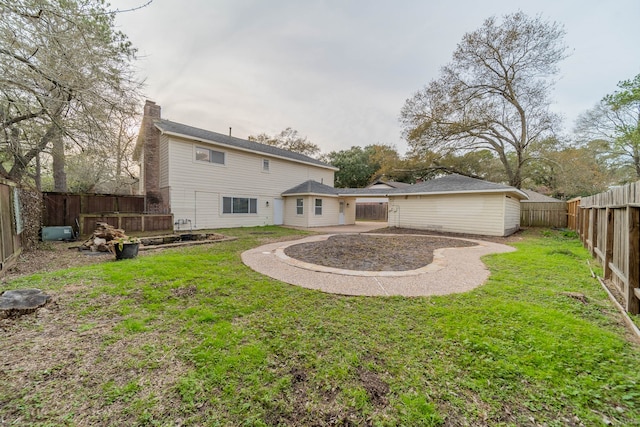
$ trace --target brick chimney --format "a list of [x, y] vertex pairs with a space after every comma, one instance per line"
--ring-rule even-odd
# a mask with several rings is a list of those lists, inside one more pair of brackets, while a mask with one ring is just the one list
[[141, 171], [145, 197], [145, 210], [149, 213], [168, 213], [168, 198], [165, 202], [160, 186], [160, 161], [159, 156], [160, 132], [155, 126], [154, 121], [161, 118], [161, 107], [157, 105], [153, 101], [147, 100], [144, 107], [144, 113], [141, 126], [140, 137], [142, 137], [142, 169]]

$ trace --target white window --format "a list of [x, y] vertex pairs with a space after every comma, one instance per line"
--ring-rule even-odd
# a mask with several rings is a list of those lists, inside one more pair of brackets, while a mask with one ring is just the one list
[[322, 199], [315, 199], [315, 215], [322, 215]]
[[223, 197], [223, 214], [257, 214], [257, 198], [227, 197]]
[[263, 159], [262, 162], [262, 168], [263, 172], [269, 172], [270, 168], [270, 163], [269, 159]]
[[211, 163], [225, 165], [225, 153], [223, 152], [210, 149], [202, 147], [196, 147], [195, 154], [195, 159], [198, 161], [208, 162]]
[[297, 215], [303, 215], [304, 210], [304, 206], [303, 199], [301, 198], [297, 198], [296, 201], [296, 211]]

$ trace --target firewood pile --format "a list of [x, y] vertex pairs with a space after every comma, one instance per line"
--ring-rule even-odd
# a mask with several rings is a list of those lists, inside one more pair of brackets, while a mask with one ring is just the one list
[[113, 243], [112, 241], [120, 239], [128, 240], [129, 238], [122, 229], [118, 229], [104, 222], [99, 222], [95, 225], [97, 226], [91, 237], [84, 242], [80, 247], [80, 250], [89, 250], [93, 252], [112, 252]]

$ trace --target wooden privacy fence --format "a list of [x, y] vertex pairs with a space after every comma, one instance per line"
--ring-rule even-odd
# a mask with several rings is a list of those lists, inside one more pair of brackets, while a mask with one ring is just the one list
[[577, 197], [567, 201], [567, 227], [577, 232], [577, 220], [578, 214], [581, 198]]
[[0, 179], [0, 276], [4, 275], [9, 268], [14, 264], [22, 249], [21, 240], [20, 236], [22, 229], [20, 218], [17, 188], [12, 182]]
[[87, 235], [94, 231], [96, 222], [106, 222], [115, 227], [122, 228], [128, 232], [151, 231], [173, 231], [173, 214], [145, 214], [145, 196], [90, 194], [79, 194], [43, 192], [44, 205], [43, 226], [79, 226], [79, 235]]
[[566, 202], [523, 202], [520, 203], [520, 225], [527, 227], [555, 227], [562, 228], [567, 226], [567, 206]]
[[367, 221], [387, 221], [388, 217], [388, 202], [365, 202], [363, 203], [356, 203], [356, 220]]
[[96, 228], [97, 222], [105, 222], [117, 228], [123, 229], [127, 232], [168, 231], [173, 231], [173, 215], [163, 214], [131, 214], [107, 213], [103, 214], [79, 214], [79, 232], [82, 237], [91, 234]]
[[598, 258], [604, 267], [604, 278], [616, 286], [623, 296], [625, 309], [629, 312], [637, 315], [640, 311], [640, 181], [613, 189], [593, 196], [581, 198], [577, 213], [575, 229], [579, 234], [584, 244], [591, 252], [593, 256]]

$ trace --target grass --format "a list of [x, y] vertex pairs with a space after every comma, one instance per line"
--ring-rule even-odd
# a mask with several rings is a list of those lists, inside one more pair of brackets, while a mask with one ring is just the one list
[[[491, 276], [487, 283], [470, 293], [428, 298], [373, 298], [330, 295], [291, 286], [255, 273], [240, 262], [240, 253], [270, 238], [291, 238], [300, 232], [274, 227], [223, 230], [239, 240], [164, 252], [131, 260], [26, 277], [11, 283], [11, 287], [39, 287], [55, 295], [56, 304], [45, 312], [6, 323], [0, 343], [4, 360], [0, 381], [0, 420], [9, 425], [248, 425], [370, 425], [379, 426], [504, 425], [640, 425], [640, 351], [627, 338], [625, 330], [602, 289], [590, 275], [586, 261], [590, 257], [574, 237], [551, 231], [527, 233], [515, 252], [485, 257]], [[587, 304], [566, 294], [584, 293]]]

